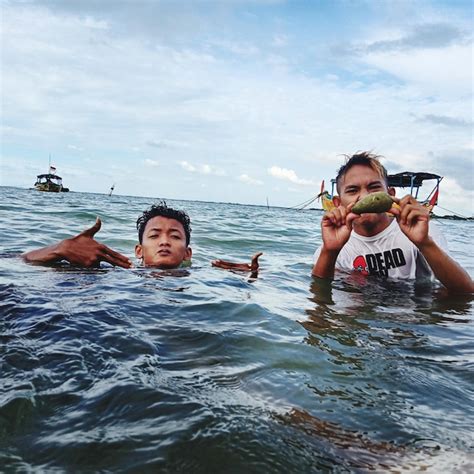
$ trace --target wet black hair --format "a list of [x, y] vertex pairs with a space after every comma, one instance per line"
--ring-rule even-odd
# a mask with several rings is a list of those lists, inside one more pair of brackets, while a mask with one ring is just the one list
[[365, 151], [363, 152], [358, 152], [351, 156], [346, 155], [346, 160], [345, 164], [340, 167], [337, 174], [336, 181], [337, 187], [339, 192], [340, 181], [349, 170], [351, 168], [356, 165], [362, 165], [367, 166], [371, 168], [378, 173], [382, 177], [386, 184], [388, 184], [388, 174], [386, 168], [381, 164], [379, 160], [382, 156], [374, 154], [370, 152]]
[[158, 203], [153, 205], [142, 213], [138, 218], [136, 224], [138, 232], [139, 243], [142, 244], [143, 236], [146, 225], [150, 219], [160, 216], [165, 218], [174, 219], [181, 223], [184, 229], [186, 240], [186, 246], [189, 246], [191, 232], [192, 230], [190, 226], [190, 219], [188, 215], [185, 211], [175, 209], [168, 207], [166, 202], [163, 200]]

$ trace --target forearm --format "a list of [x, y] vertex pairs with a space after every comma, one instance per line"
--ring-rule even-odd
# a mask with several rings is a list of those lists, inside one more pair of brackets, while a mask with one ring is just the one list
[[42, 248], [23, 253], [21, 256], [26, 262], [31, 263], [41, 263], [45, 264], [59, 262], [65, 258], [61, 250], [62, 246], [62, 242], [60, 242], [55, 244]]
[[474, 282], [468, 273], [454, 260], [447, 254], [435, 243], [433, 239], [429, 238], [427, 242], [418, 246], [420, 251], [428, 263], [437, 279], [450, 291], [458, 293], [474, 293]]
[[312, 276], [322, 278], [327, 278], [331, 279], [334, 278], [335, 266], [339, 251], [327, 250], [323, 245], [322, 249], [314, 266], [313, 265]]

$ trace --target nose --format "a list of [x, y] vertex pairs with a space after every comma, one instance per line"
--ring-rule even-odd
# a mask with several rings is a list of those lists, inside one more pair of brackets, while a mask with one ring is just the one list
[[169, 237], [167, 235], [163, 234], [161, 234], [159, 240], [159, 246], [170, 246], [170, 244]]
[[357, 199], [357, 201], [361, 200], [362, 199], [369, 194], [369, 191], [366, 189], [361, 189], [359, 192]]

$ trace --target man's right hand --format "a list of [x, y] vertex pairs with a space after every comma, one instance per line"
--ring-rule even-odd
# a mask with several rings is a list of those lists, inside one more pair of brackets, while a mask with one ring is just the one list
[[331, 211], [326, 212], [323, 217], [321, 223], [321, 228], [323, 244], [317, 260], [313, 266], [312, 275], [321, 278], [334, 278], [334, 271], [338, 255], [341, 250], [349, 239], [352, 229], [352, 222], [360, 216], [350, 212], [353, 204], [349, 204], [347, 208], [341, 205]]
[[352, 230], [352, 221], [360, 216], [350, 212], [352, 205], [351, 203], [347, 208], [341, 205], [331, 211], [325, 213], [322, 219], [321, 226], [323, 245], [326, 250], [332, 252], [339, 252], [348, 241]]
[[93, 237], [101, 229], [101, 219], [97, 218], [96, 223], [73, 238], [67, 239], [51, 246], [29, 252], [22, 255], [25, 261], [32, 263], [54, 263], [62, 260], [66, 260], [73, 265], [84, 267], [96, 267], [100, 265], [100, 262], [107, 262], [115, 266], [119, 266], [125, 268], [129, 268], [133, 266], [132, 262], [125, 256], [96, 241]]

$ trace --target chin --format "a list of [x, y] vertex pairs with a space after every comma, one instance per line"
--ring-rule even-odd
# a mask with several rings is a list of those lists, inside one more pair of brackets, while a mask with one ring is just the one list
[[163, 269], [171, 269], [179, 267], [181, 263], [171, 259], [167, 258], [163, 258], [161, 259], [155, 259], [151, 261], [145, 262], [145, 266], [149, 267], [153, 267]]
[[358, 220], [359, 225], [360, 224], [376, 224], [381, 220], [380, 217], [384, 214], [368, 213], [364, 213], [366, 214], [361, 214], [361, 216]]

